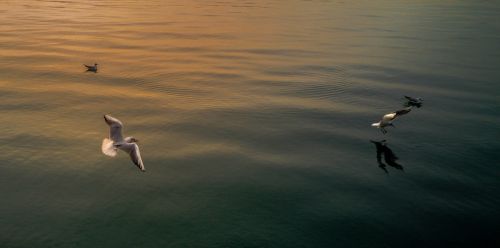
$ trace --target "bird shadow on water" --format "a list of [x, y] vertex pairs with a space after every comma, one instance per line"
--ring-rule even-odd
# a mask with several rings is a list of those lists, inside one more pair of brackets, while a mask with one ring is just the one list
[[[375, 145], [376, 149], [376, 156], [379, 167], [386, 173], [388, 173], [387, 166], [388, 165], [399, 170], [404, 171], [404, 169], [402, 165], [397, 163], [398, 158], [394, 153], [388, 146], [386, 140], [377, 141], [369, 140]], [[382, 161], [382, 155], [384, 157], [385, 165]]]

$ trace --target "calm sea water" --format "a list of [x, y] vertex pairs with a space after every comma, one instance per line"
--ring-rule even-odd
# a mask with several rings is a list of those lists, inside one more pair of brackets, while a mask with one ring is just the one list
[[[497, 1], [201, 1], [119, 0], [81, 1], [2, 0], [0, 6], [0, 247], [490, 247], [500, 234], [500, 161], [498, 155], [500, 148], [500, 6]], [[101, 115], [110, 114], [124, 121], [126, 134], [138, 138], [147, 172], [142, 174], [123, 152], [116, 158], [105, 157], [100, 150], [101, 140], [109, 134]], [[424, 98], [424, 105], [395, 122], [395, 127], [385, 136], [369, 125], [386, 113], [402, 108], [404, 94]], [[388, 166], [386, 173], [378, 167], [373, 140], [385, 139], [405, 171]], [[85, 73], [82, 63], [101, 65], [98, 73]]]

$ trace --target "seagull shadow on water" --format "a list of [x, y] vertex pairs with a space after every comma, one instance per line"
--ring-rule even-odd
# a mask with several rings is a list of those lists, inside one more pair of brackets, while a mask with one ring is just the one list
[[[387, 145], [387, 144], [386, 140], [377, 141], [369, 140], [375, 145], [377, 154], [376, 158], [380, 168], [386, 173], [388, 173], [388, 171], [386, 168], [386, 164], [399, 170], [400, 170], [404, 171], [403, 166], [397, 163], [398, 158], [394, 153]], [[385, 165], [382, 161], [382, 155], [384, 157]]]

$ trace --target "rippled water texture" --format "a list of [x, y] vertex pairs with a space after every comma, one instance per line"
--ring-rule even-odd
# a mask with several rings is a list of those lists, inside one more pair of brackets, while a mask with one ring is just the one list
[[[499, 155], [500, 119], [500, 5], [494, 1], [272, 1], [134, 0], [68, 1], [2, 0], [0, 4], [0, 149], [0, 242], [2, 247], [431, 247], [487, 247], [499, 238], [500, 209]], [[108, 130], [101, 115], [108, 113], [124, 121], [126, 134], [138, 138], [147, 172], [142, 174], [123, 152], [116, 158], [104, 157], [99, 147]], [[385, 136], [369, 125], [384, 114], [403, 107], [403, 94], [424, 98], [424, 105], [401, 117]], [[385, 139], [404, 171], [388, 165], [386, 173], [378, 167], [373, 140]], [[100, 63], [98, 73], [85, 72], [83, 64]]]

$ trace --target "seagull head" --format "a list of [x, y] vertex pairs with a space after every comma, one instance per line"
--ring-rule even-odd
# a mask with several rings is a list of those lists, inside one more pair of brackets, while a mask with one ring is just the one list
[[127, 143], [137, 143], [140, 141], [134, 137], [128, 137], [125, 139]]
[[111, 124], [111, 122], [108, 118], [108, 115], [104, 115], [104, 119], [107, 124]]

